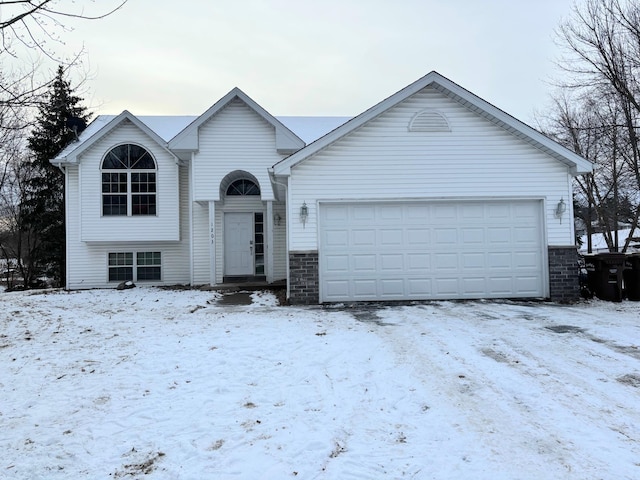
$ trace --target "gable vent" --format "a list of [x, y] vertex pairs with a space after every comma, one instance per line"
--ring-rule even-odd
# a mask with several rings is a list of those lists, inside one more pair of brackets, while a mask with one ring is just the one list
[[451, 129], [445, 116], [439, 112], [432, 110], [424, 110], [417, 113], [411, 120], [409, 124], [409, 132], [450, 132]]

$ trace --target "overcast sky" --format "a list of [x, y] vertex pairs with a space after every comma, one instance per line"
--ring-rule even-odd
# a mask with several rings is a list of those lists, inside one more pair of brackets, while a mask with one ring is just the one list
[[131, 0], [119, 11], [104, 20], [74, 23], [74, 30], [64, 35], [68, 52], [84, 45], [91, 77], [82, 95], [95, 113], [119, 113], [125, 108], [136, 114], [200, 114], [236, 85], [274, 115], [355, 115], [433, 70], [529, 124], [535, 112], [544, 109], [552, 88], [548, 81], [559, 73], [553, 62], [561, 54], [554, 40], [554, 29], [569, 15], [573, 0], [154, 0]]

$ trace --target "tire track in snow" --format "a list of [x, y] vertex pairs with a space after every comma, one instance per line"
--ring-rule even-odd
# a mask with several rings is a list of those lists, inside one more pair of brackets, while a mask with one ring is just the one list
[[[580, 422], [573, 419], [579, 412], [572, 405], [572, 399], [580, 393], [587, 394], [589, 382], [572, 393], [570, 388], [546, 390], [548, 383], [561, 385], [562, 380], [549, 379], [544, 363], [537, 357], [512, 346], [513, 357], [522, 359], [517, 363], [499, 362], [482, 353], [482, 349], [492, 345], [497, 355], [511, 356], [499, 349], [504, 335], [517, 344], [516, 338], [527, 344], [527, 336], [532, 333], [531, 327], [522, 329], [512, 323], [513, 313], [490, 312], [483, 304], [481, 318], [469, 316], [469, 305], [464, 306], [465, 318], [456, 318], [457, 305], [444, 302], [436, 307], [407, 307], [424, 309], [425, 324], [402, 323], [403, 315], [394, 310], [392, 314], [398, 326], [382, 328], [376, 332], [395, 350], [398, 365], [410, 365], [418, 382], [430, 387], [432, 377], [441, 390], [435, 393], [440, 399], [441, 408], [451, 408], [458, 421], [457, 428], [475, 430], [486, 444], [472, 450], [477, 454], [483, 451], [498, 465], [506, 465], [523, 472], [544, 472], [557, 478], [575, 478], [575, 474], [590, 476], [597, 472], [606, 471], [608, 456], [604, 455], [594, 458], [573, 444], [574, 434], [567, 435], [566, 427], [580, 428]], [[552, 398], [551, 409], [538, 406], [535, 399], [544, 397], [543, 406], [548, 404], [548, 397], [555, 395], [561, 399]], [[559, 372], [557, 377], [571, 383], [572, 376]]]

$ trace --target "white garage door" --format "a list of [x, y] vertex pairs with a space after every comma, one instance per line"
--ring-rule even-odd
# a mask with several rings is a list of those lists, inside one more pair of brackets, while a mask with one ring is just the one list
[[320, 297], [323, 302], [376, 300], [440, 299], [542, 297], [544, 292], [542, 201], [496, 201], [476, 202], [452, 202], [324, 203], [320, 204], [320, 242], [319, 251]]

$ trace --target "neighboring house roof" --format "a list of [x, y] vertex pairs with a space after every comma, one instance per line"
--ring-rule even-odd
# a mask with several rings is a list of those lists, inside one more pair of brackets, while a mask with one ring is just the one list
[[287, 154], [295, 152], [304, 146], [305, 142], [289, 129], [285, 125], [254, 101], [240, 89], [236, 87], [218, 101], [172, 139], [169, 142], [169, 148], [174, 151], [196, 151], [198, 148], [198, 131], [199, 127], [208, 121], [235, 99], [239, 99], [266, 121], [274, 127], [276, 132], [276, 148], [279, 153]]
[[573, 174], [592, 172], [593, 164], [529, 126], [489, 103], [436, 72], [433, 71], [389, 97], [312, 143], [273, 166], [274, 173], [280, 175], [289, 175], [292, 167], [315, 154], [367, 123], [426, 87], [432, 87], [448, 97], [456, 101], [514, 135], [568, 166]]

